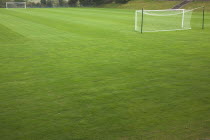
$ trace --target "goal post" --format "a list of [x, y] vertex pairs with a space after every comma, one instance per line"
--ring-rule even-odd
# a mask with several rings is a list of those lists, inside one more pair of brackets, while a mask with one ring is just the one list
[[183, 8], [182, 19], [182, 28], [184, 28], [184, 22], [185, 12], [184, 14], [185, 10]]
[[7, 10], [9, 8], [26, 8], [26, 2], [6, 2], [6, 6]]
[[192, 10], [180, 9], [175, 9], [157, 10], [145, 10], [141, 9], [143, 10], [136, 10], [135, 15], [135, 30], [141, 32], [152, 32], [165, 31], [184, 30], [191, 29], [191, 23], [190, 25], [191, 20]]

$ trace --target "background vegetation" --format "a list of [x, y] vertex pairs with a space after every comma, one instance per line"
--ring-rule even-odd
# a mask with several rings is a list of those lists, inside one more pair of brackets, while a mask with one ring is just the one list
[[[35, 1], [19, 0], [14, 0], [16, 2], [22, 1], [26, 1], [27, 2], [27, 6], [30, 7], [70, 7], [68, 6], [72, 7], [89, 6], [95, 6], [103, 4], [112, 3], [121, 3], [123, 4], [128, 2], [130, 0], [45, 0]], [[0, 0], [0, 7], [4, 8], [5, 6], [5, 2], [7, 1], [11, 1], [9, 0]], [[14, 1], [12, 0], [10, 0], [12, 1]]]

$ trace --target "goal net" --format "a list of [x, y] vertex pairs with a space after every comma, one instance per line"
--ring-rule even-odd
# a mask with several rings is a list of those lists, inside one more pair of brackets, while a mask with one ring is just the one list
[[192, 10], [178, 9], [170, 9], [166, 10], [137, 10], [135, 14], [135, 31], [148, 32], [167, 31], [180, 30], [184, 30], [191, 29], [190, 21], [191, 21]]
[[26, 8], [26, 2], [6, 2], [6, 8]]

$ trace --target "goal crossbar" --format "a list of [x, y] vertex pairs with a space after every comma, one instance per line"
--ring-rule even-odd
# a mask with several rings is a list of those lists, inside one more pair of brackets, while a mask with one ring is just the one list
[[[145, 11], [182, 11], [186, 9], [166, 9], [164, 10], [143, 10]], [[137, 12], [141, 12], [142, 10], [136, 10]]]

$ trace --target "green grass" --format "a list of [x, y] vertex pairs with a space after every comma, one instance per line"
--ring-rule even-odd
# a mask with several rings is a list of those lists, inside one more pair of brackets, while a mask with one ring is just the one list
[[146, 33], [142, 34], [134, 31], [134, 10], [85, 8], [65, 8], [43, 9], [0, 9], [0, 127], [0, 140], [118, 140], [196, 140], [200, 138], [210, 138], [209, 131], [210, 104], [209, 100], [210, 86], [210, 47], [209, 43], [210, 29], [210, 13], [206, 13], [206, 23], [205, 30], [201, 30], [201, 12], [194, 13], [192, 21], [192, 30], [181, 31]]

